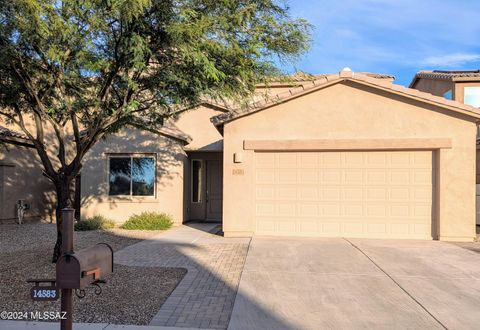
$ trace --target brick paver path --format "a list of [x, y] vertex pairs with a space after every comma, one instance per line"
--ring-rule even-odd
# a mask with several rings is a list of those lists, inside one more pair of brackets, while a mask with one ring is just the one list
[[163, 305], [149, 325], [220, 329], [226, 329], [229, 322], [241, 274], [247, 253], [250, 239], [230, 239], [211, 234], [205, 231], [215, 230], [214, 225], [204, 224], [194, 225], [201, 230], [196, 229], [191, 226], [183, 226], [175, 228], [154, 238], [130, 246], [120, 251], [115, 254], [115, 263], [133, 266], [156, 267], [180, 267], [188, 269], [188, 273]]

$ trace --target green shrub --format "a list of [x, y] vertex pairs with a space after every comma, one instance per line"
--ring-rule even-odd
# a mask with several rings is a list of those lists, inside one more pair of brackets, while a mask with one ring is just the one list
[[100, 215], [98, 215], [79, 221], [75, 222], [75, 231], [79, 231], [100, 230], [111, 229], [115, 227], [115, 225], [114, 221]]
[[173, 225], [173, 221], [170, 215], [164, 213], [148, 212], [143, 212], [138, 215], [132, 215], [120, 228], [131, 230], [164, 230], [168, 229]]

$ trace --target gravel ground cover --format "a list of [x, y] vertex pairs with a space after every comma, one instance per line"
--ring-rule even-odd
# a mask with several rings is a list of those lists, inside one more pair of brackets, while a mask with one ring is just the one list
[[[102, 294], [97, 296], [92, 288], [87, 288], [85, 298], [80, 299], [74, 295], [74, 322], [101, 322], [119, 324], [147, 325], [186, 273], [186, 269], [178, 268], [156, 267], [135, 267], [114, 264], [114, 273], [107, 278], [107, 283], [102, 286]], [[55, 278], [55, 265], [50, 262], [53, 245], [55, 241], [55, 224], [37, 223], [28, 223], [22, 225], [10, 224], [0, 225], [0, 310], [16, 312], [28, 312], [32, 311], [47, 312], [56, 312], [60, 310], [60, 300], [53, 302], [33, 302], [28, 295], [32, 284], [25, 281], [31, 278]], [[114, 251], [118, 250], [158, 234], [158, 231], [134, 231], [118, 229], [114, 229], [106, 231], [97, 231], [75, 232], [75, 251], [102, 242], [110, 244]]]

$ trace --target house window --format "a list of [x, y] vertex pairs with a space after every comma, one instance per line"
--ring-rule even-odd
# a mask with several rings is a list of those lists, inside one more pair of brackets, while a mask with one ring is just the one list
[[154, 196], [155, 188], [155, 158], [146, 156], [111, 156], [109, 159], [109, 196]]
[[465, 87], [464, 90], [464, 103], [475, 107], [480, 107], [480, 87]]
[[451, 88], [450, 90], [446, 91], [443, 95], [445, 99], [452, 100], [453, 100], [453, 96]]
[[195, 203], [200, 203], [202, 200], [201, 191], [202, 193], [202, 161], [200, 160], [192, 160], [192, 177], [191, 175], [192, 181], [192, 202]]

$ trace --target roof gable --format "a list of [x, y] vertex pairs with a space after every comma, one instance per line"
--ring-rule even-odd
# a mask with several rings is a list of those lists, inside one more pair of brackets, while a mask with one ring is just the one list
[[480, 112], [477, 108], [458, 102], [450, 100], [424, 92], [394, 84], [390, 81], [385, 79], [380, 79], [364, 74], [345, 70], [337, 74], [324, 75], [308, 84], [303, 84], [280, 94], [254, 102], [244, 109], [238, 109], [211, 118], [212, 123], [220, 129], [224, 124], [245, 116], [277, 105], [316, 91], [346, 81], [352, 81], [356, 83], [399, 95], [428, 104], [433, 105], [454, 113], [459, 113], [476, 120], [480, 120]]

